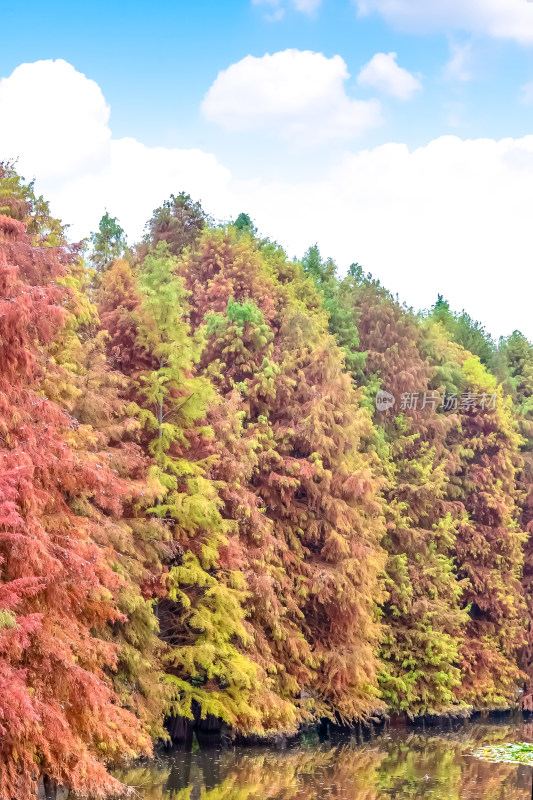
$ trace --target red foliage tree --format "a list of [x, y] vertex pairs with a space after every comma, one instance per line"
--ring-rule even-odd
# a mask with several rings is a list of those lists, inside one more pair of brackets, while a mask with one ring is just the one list
[[150, 750], [149, 740], [140, 733], [134, 716], [120, 708], [108, 674], [116, 662], [115, 648], [97, 634], [119, 617], [111, 595], [121, 582], [106, 564], [101, 548], [95, 545], [97, 519], [80, 511], [85, 501], [118, 514], [113, 475], [74, 448], [73, 420], [38, 390], [46, 364], [46, 347], [62, 322], [62, 290], [56, 282], [71, 259], [66, 248], [36, 248], [27, 237], [22, 223], [4, 216], [0, 220], [0, 732], [0, 797], [31, 797], [35, 779], [41, 775], [80, 792], [90, 792], [96, 797], [119, 791], [121, 785], [109, 776], [102, 762]]

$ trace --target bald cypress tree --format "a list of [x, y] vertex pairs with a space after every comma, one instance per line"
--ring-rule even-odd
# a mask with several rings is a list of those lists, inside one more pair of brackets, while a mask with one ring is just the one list
[[[272, 525], [280, 560], [278, 583], [285, 622], [270, 645], [273, 657], [291, 680], [285, 683], [295, 694], [303, 692], [314, 700], [315, 713], [332, 715], [347, 721], [363, 718], [378, 709], [375, 651], [379, 636], [375, 602], [379, 595], [377, 576], [383, 562], [379, 542], [382, 535], [382, 520], [372, 457], [362, 444], [370, 436], [371, 422], [345, 372], [342, 355], [327, 331], [327, 319], [315, 290], [298, 265], [289, 264], [281, 250], [268, 246], [264, 249], [250, 237], [238, 236], [231, 228], [227, 231], [208, 231], [179, 267], [192, 293], [193, 323], [199, 326], [207, 319], [208, 357], [205, 366], [223, 396], [239, 392], [247, 433], [255, 436], [257, 464], [250, 481]], [[253, 606], [251, 620], [259, 623]], [[275, 575], [275, 562], [268, 568]]]
[[522, 584], [528, 609], [528, 618], [526, 632], [526, 644], [521, 653], [520, 666], [527, 675], [524, 692], [521, 697], [521, 706], [530, 712], [533, 708], [533, 634], [531, 621], [533, 614], [533, 549], [532, 545], [533, 523], [533, 346], [520, 332], [516, 331], [511, 336], [501, 341], [495, 360], [495, 369], [505, 392], [510, 396], [522, 439], [520, 446], [521, 458], [516, 475], [520, 516], [520, 526], [528, 535], [524, 550], [524, 562]]
[[[381, 287], [355, 266], [344, 279], [332, 286], [334, 301], [329, 307], [342, 306], [344, 315], [330, 314], [330, 327], [343, 341], [350, 322], [357, 330], [357, 337], [352, 334], [350, 347], [356, 347], [354, 378], [364, 384], [375, 411], [375, 445], [380, 454], [385, 483], [383, 494], [386, 529], [383, 544], [388, 554], [385, 583], [387, 594], [383, 607], [384, 634], [381, 646], [382, 670], [380, 680], [383, 697], [391, 710], [414, 716], [430, 713], [454, 712], [456, 704], [453, 691], [460, 681], [458, 646], [466, 620], [460, 601], [463, 586], [457, 579], [453, 559], [457, 527], [456, 515], [447, 495], [451, 463], [445, 444], [447, 433], [454, 428], [455, 420], [436, 413], [440, 397], [424, 406], [424, 392], [430, 397], [432, 370], [421, 354], [422, 333], [416, 320]], [[385, 412], [376, 412], [373, 400], [379, 386], [395, 397], [395, 406]], [[418, 400], [402, 404], [402, 398], [410, 398], [412, 393]]]
[[[117, 646], [105, 639], [107, 626], [122, 621], [115, 599], [123, 583], [110, 567], [105, 551], [109, 545], [104, 520], [121, 513], [116, 498], [120, 485], [112, 471], [97, 464], [81, 441], [73, 419], [55, 402], [47, 398], [42, 386], [46, 372], [55, 369], [46, 354], [64, 320], [64, 291], [58, 283], [73, 260], [68, 248], [34, 246], [33, 237], [41, 235], [39, 226], [31, 237], [20, 220], [0, 217], [0, 382], [1, 386], [0, 431], [0, 498], [0, 668], [1, 696], [0, 794], [7, 797], [29, 798], [35, 791], [34, 781], [40, 777], [98, 797], [120, 792], [123, 787], [107, 774], [104, 764], [150, 751], [149, 739], [140, 729], [136, 718], [121, 707], [110, 677], [117, 667]], [[13, 208], [32, 214], [27, 199], [15, 196]]]
[[438, 367], [434, 380], [450, 398], [456, 397], [459, 428], [450, 432], [446, 440], [447, 449], [457, 462], [451, 477], [448, 494], [457, 509], [458, 527], [455, 549], [458, 574], [464, 583], [463, 602], [469, 616], [461, 647], [462, 680], [455, 696], [476, 708], [504, 708], [514, 701], [521, 676], [517, 663], [519, 653], [524, 644], [527, 613], [521, 583], [524, 544], [526, 536], [520, 524], [516, 471], [520, 468], [520, 440], [512, 413], [510, 398], [505, 397], [495, 378], [477, 358], [449, 340], [442, 327], [432, 329], [433, 342], [429, 356]]
[[139, 442], [150, 460], [147, 476], [154, 502], [143, 510], [149, 524], [158, 524], [161, 541], [159, 571], [146, 591], [157, 601], [157, 613], [162, 638], [166, 645], [166, 683], [171, 686], [173, 697], [169, 709], [173, 715], [191, 717], [198, 712], [221, 718], [237, 730], [259, 733], [263, 730], [262, 716], [250, 699], [260, 688], [261, 668], [245, 654], [248, 637], [243, 604], [249, 590], [237, 566], [225, 554], [233, 552], [233, 522], [222, 515], [221, 485], [213, 479], [218, 456], [206, 415], [219, 403], [208, 379], [196, 374], [195, 362], [200, 353], [200, 341], [192, 338], [187, 321], [189, 296], [177, 274], [175, 260], [163, 242], [134, 269], [119, 261], [103, 277], [99, 294], [101, 319], [111, 333], [107, 344], [109, 356], [129, 378], [130, 413], [142, 423]]

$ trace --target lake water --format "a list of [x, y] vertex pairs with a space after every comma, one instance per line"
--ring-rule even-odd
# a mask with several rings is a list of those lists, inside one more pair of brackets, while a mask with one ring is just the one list
[[532, 771], [531, 767], [481, 762], [471, 752], [480, 745], [519, 741], [533, 741], [533, 722], [507, 722], [475, 721], [460, 725], [421, 729], [396, 729], [366, 737], [364, 741], [337, 736], [321, 742], [318, 735], [307, 735], [299, 744], [280, 748], [261, 748], [199, 749], [196, 743], [192, 753], [171, 752], [150, 763], [120, 774], [120, 779], [136, 788], [141, 798], [155, 800], [391, 800], [531, 800]]

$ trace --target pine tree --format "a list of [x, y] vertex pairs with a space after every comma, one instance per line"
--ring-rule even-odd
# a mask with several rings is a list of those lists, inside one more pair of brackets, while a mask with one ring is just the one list
[[335, 263], [330, 260], [323, 262], [318, 248], [316, 244], [307, 250], [302, 260], [302, 265], [306, 274], [309, 275], [323, 296], [324, 307], [329, 316], [329, 329], [334, 336], [337, 342], [344, 350], [346, 367], [352, 374], [355, 380], [360, 382], [363, 374], [366, 355], [360, 345], [356, 314], [353, 303], [354, 277], [354, 270], [350, 271], [343, 280], [338, 277]]
[[121, 374], [111, 369], [105, 355], [106, 332], [101, 329], [92, 295], [93, 268], [88, 270], [77, 245], [67, 245], [63, 226], [49, 215], [48, 205], [41, 198], [36, 201], [31, 184], [28, 188], [17, 177], [18, 213], [41, 243], [48, 243], [50, 231], [55, 231], [55, 241], [64, 261], [62, 274], [57, 276], [57, 283], [66, 289], [62, 297], [63, 323], [47, 348], [49, 367], [40, 380], [41, 389], [48, 399], [60, 404], [78, 423], [70, 436], [70, 444], [110, 477], [112, 493], [121, 498], [118, 510], [116, 499], [102, 511], [88, 498], [77, 500], [77, 511], [98, 522], [93, 528], [96, 543], [103, 549], [110, 567], [122, 580], [114, 596], [122, 618], [100, 632], [102, 636], [117, 645], [116, 668], [112, 678], [122, 705], [134, 711], [141, 721], [144, 729], [154, 737], [164, 736], [163, 715], [169, 697], [161, 682], [160, 643], [152, 600], [143, 596], [144, 584], [151, 579], [153, 564], [157, 559], [156, 531], [147, 525], [136, 509], [142, 500], [149, 506], [149, 489], [144, 479], [147, 459], [135, 442], [135, 434], [141, 425], [126, 414], [126, 400], [120, 396], [125, 382]]
[[257, 234], [257, 230], [251, 218], [247, 213], [241, 212], [236, 219], [232, 224], [235, 228], [237, 232], [244, 234], [250, 234], [254, 236]]
[[479, 357], [482, 363], [490, 368], [493, 363], [496, 347], [495, 342], [480, 323], [471, 318], [465, 310], [459, 313], [452, 312], [449, 303], [439, 294], [437, 301], [429, 313], [431, 317], [443, 325], [452, 339], [466, 350]]
[[92, 249], [90, 256], [91, 261], [99, 272], [103, 270], [106, 266], [115, 260], [123, 257], [127, 251], [127, 243], [125, 234], [116, 217], [111, 217], [107, 209], [100, 220], [98, 231], [91, 233], [90, 238]]
[[301, 631], [302, 612], [292, 597], [291, 581], [284, 567], [287, 551], [287, 544], [275, 534], [273, 520], [265, 513], [264, 502], [254, 485], [262, 450], [270, 444], [263, 411], [275, 394], [274, 380], [279, 371], [273, 359], [273, 335], [257, 305], [251, 299], [241, 304], [230, 297], [225, 313], [206, 314], [207, 340], [200, 364], [225, 399], [214, 423], [218, 441], [219, 461], [216, 476], [225, 479], [221, 495], [225, 500], [227, 517], [238, 522], [240, 552], [230, 553], [233, 558], [237, 557], [250, 589], [251, 637], [250, 652], [268, 675], [264, 696], [256, 699], [265, 712], [265, 728], [295, 730], [296, 722], [308, 719], [305, 707], [297, 701], [302, 687], [310, 681], [311, 651]]

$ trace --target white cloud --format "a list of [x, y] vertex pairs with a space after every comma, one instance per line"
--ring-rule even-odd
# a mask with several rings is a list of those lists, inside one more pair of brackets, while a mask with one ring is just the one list
[[521, 103], [525, 105], [533, 105], [533, 81], [528, 82], [528, 83], [521, 87], [520, 96], [519, 98]]
[[253, 5], [264, 6], [272, 10], [264, 15], [266, 19], [271, 22], [276, 22], [282, 20], [285, 14], [285, 9], [282, 5], [281, 0], [252, 0]]
[[450, 46], [451, 54], [450, 59], [444, 69], [444, 76], [447, 80], [463, 82], [470, 81], [473, 77], [470, 66], [472, 54], [472, 48], [471, 43], [460, 45], [452, 42]]
[[247, 56], [219, 73], [203, 101], [202, 110], [205, 118], [231, 131], [267, 130], [291, 139], [313, 143], [330, 140], [351, 138], [376, 125], [381, 121], [380, 105], [377, 100], [361, 101], [352, 99], [346, 94], [345, 84], [349, 77], [346, 62], [338, 55], [328, 58], [320, 53], [291, 49], [261, 57]]
[[406, 145], [393, 143], [347, 156], [326, 177], [303, 184], [259, 184], [243, 206], [254, 217], [260, 229], [288, 244], [290, 253], [299, 255], [315, 240], [324, 252], [346, 268], [353, 261], [358, 261], [414, 307], [429, 307], [441, 291], [458, 310], [464, 307], [498, 336], [519, 328], [533, 339], [533, 318], [531, 314], [531, 218], [533, 214], [533, 136], [495, 141], [490, 139], [464, 140], [454, 136], [443, 136], [412, 152]]
[[272, 13], [265, 15], [267, 20], [272, 22], [276, 22], [282, 20], [285, 15], [285, 9], [282, 7], [277, 7]]
[[[430, 305], [441, 291], [457, 309], [464, 307], [498, 336], [519, 327], [533, 339], [533, 319], [530, 308], [531, 264], [530, 228], [533, 211], [533, 136], [495, 141], [490, 139], [464, 140], [452, 136], [441, 137], [411, 152], [406, 145], [393, 143], [339, 157], [335, 167], [322, 174], [313, 162], [309, 180], [277, 182], [260, 176], [261, 154], [253, 180], [239, 182], [211, 155], [198, 150], [148, 147], [133, 139], [113, 139], [108, 128], [108, 112], [99, 88], [63, 62], [38, 62], [19, 69], [0, 84], [0, 121], [9, 120], [9, 126], [0, 123], [0, 158], [19, 154], [26, 177], [37, 176], [37, 189], [51, 200], [53, 211], [73, 224], [73, 236], [81, 237], [96, 227], [105, 207], [120, 219], [132, 241], [140, 237], [145, 219], [172, 192], [187, 190], [218, 218], [230, 218], [245, 210], [253, 217], [260, 231], [284, 243], [291, 255], [300, 255], [314, 241], [344, 268], [356, 259], [382, 280], [385, 285], [418, 308]], [[45, 85], [49, 97], [59, 98], [72, 117], [67, 121], [55, 103], [40, 104], [39, 131], [48, 143], [44, 147], [25, 134], [28, 123], [36, 131], [35, 117], [30, 119], [24, 109], [36, 102], [35, 87]]]
[[229, 170], [219, 164], [214, 156], [196, 149], [149, 148], [133, 139], [113, 139], [108, 125], [109, 109], [98, 85], [63, 60], [48, 60], [21, 65], [8, 77], [0, 81], [0, 160], [18, 159], [17, 168], [28, 179], [37, 177], [37, 188], [53, 202], [54, 210], [72, 225], [72, 237], [82, 237], [95, 229], [106, 205], [134, 237], [139, 237], [145, 221], [169, 194], [187, 186], [195, 196], [212, 198], [215, 213], [223, 214], [224, 208], [217, 202], [217, 196], [225, 196], [230, 179]]
[[[219, 163], [214, 155], [195, 149], [182, 150], [176, 148], [148, 147], [132, 138], [124, 138], [111, 141], [107, 160], [100, 170], [89, 174], [73, 175], [52, 192], [54, 206], [65, 220], [74, 222], [73, 236], [81, 237], [96, 229], [105, 205], [113, 215], [117, 216], [132, 241], [139, 240], [144, 225], [154, 210], [172, 193], [185, 190], [195, 198], [203, 200], [206, 208], [216, 215], [223, 217], [226, 213], [227, 199], [231, 178], [231, 172]], [[38, 182], [42, 192], [45, 186], [44, 182]]]
[[[286, 10], [282, 0], [252, 0], [253, 5], [264, 6], [269, 6], [274, 10], [265, 16], [269, 21], [277, 21], [283, 18]], [[298, 11], [307, 15], [312, 16], [322, 4], [323, 0], [289, 0], [289, 5]]]
[[323, 0], [292, 0], [294, 7], [299, 11], [308, 14], [313, 14], [320, 6]]
[[511, 39], [528, 44], [533, 44], [533, 4], [527, 0], [353, 0], [359, 14], [364, 15], [376, 12], [383, 16], [388, 22], [402, 29], [415, 32], [424, 32], [432, 30], [465, 30], [497, 38]]
[[362, 69], [358, 77], [358, 84], [372, 88], [402, 100], [409, 100], [422, 86], [420, 80], [405, 69], [397, 65], [397, 56], [396, 52], [386, 53], [377, 53]]
[[97, 169], [105, 160], [111, 137], [108, 125], [109, 110], [99, 86], [74, 69], [70, 64], [62, 60], [21, 64], [10, 77], [0, 80], [0, 144], [2, 153], [9, 156], [20, 155], [21, 168], [25, 170], [38, 163], [40, 176], [44, 179], [61, 178], [71, 173]]

